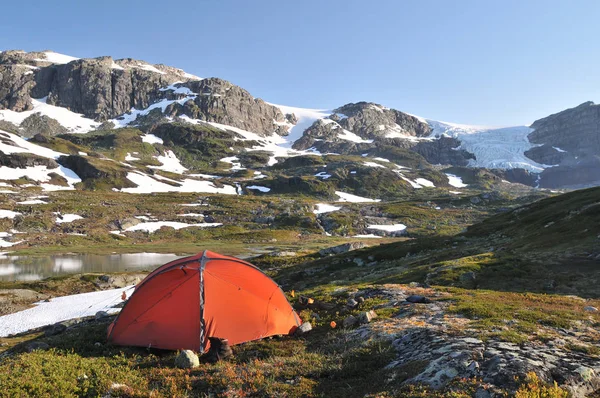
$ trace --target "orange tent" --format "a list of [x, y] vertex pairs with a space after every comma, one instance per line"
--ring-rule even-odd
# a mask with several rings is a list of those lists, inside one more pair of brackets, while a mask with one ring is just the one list
[[189, 349], [204, 353], [209, 347], [209, 337], [226, 338], [233, 345], [274, 335], [291, 334], [302, 322], [277, 284], [256, 267], [242, 260], [206, 251], [198, 255], [175, 260], [156, 269], [137, 285], [135, 290], [118, 316], [108, 329], [108, 340], [114, 344], [150, 347], [165, 349]]

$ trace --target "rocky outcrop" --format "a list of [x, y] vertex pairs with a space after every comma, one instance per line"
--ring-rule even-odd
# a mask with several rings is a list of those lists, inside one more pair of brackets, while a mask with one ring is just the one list
[[563, 152], [548, 144], [543, 145], [534, 147], [524, 153], [529, 158], [541, 164], [546, 165], [557, 165], [564, 161], [568, 156], [567, 152]]
[[347, 154], [366, 150], [372, 147], [372, 140], [362, 140], [366, 142], [355, 142], [347, 139], [341, 138], [347, 135], [344, 128], [337, 122], [331, 119], [322, 119], [314, 122], [304, 133], [302, 137], [293, 144], [293, 148], [299, 150], [306, 150], [312, 147], [322, 153], [330, 153]]
[[127, 59], [114, 61], [111, 57], [104, 57], [74, 60], [65, 64], [56, 64], [45, 60], [46, 54], [42, 52], [26, 53], [18, 51], [8, 51], [0, 54], [0, 107], [17, 111], [32, 109], [31, 98], [47, 97], [48, 104], [64, 107], [74, 112], [83, 114], [87, 117], [102, 121], [112, 118], [127, 112], [132, 108], [143, 109], [153, 103], [161, 94], [160, 89], [177, 81], [189, 81], [195, 78], [178, 69], [160, 65], [154, 66], [141, 61]]
[[350, 103], [334, 110], [337, 115], [331, 117], [335, 120], [344, 128], [366, 139], [386, 136], [390, 136], [398, 135], [420, 137], [428, 136], [432, 130], [430, 126], [418, 118], [396, 110], [384, 107], [375, 103], [363, 102]]
[[[264, 135], [277, 134], [286, 135], [290, 123], [278, 108], [252, 96], [249, 92], [224, 80], [216, 78], [200, 79], [186, 73], [181, 70], [163, 65], [152, 65], [134, 59], [113, 60], [110, 56], [87, 59], [76, 59], [64, 64], [57, 64], [46, 60], [46, 53], [26, 53], [18, 51], [8, 51], [0, 54], [0, 108], [22, 111], [32, 109], [31, 98], [47, 98], [47, 104], [63, 107], [98, 121], [105, 121], [127, 113], [133, 108], [144, 109], [161, 99], [176, 100], [190, 98], [186, 103], [172, 103], [165, 112], [170, 116], [186, 115], [191, 118], [220, 123]], [[176, 82], [185, 82], [176, 86], [169, 86]], [[190, 95], [182, 94], [182, 90]]]
[[430, 164], [437, 164], [457, 166], [467, 166], [470, 159], [475, 159], [474, 155], [462, 149], [458, 149], [461, 145], [460, 141], [455, 138], [443, 136], [436, 140], [419, 142], [414, 147], [410, 148], [424, 157]]
[[119, 163], [108, 159], [100, 159], [89, 156], [70, 155], [68, 156], [62, 156], [57, 159], [59, 164], [72, 170], [82, 179], [83, 188], [93, 190], [110, 190], [114, 188], [120, 189], [130, 187], [138, 186], [126, 178], [130, 170]]
[[600, 185], [600, 159], [596, 156], [591, 155], [587, 156], [582, 156], [577, 159], [568, 159], [559, 166], [546, 168], [540, 175], [539, 186], [543, 188], [572, 188], [574, 189]]
[[545, 169], [540, 176], [540, 186], [550, 188], [567, 187], [578, 188], [600, 184], [600, 172], [598, 156], [600, 152], [600, 106], [590, 102], [586, 102], [576, 107], [565, 110], [534, 122], [531, 126], [534, 130], [528, 137], [531, 142], [540, 145], [525, 153], [528, 157], [540, 163], [553, 166]]
[[528, 135], [529, 141], [535, 144], [545, 144], [553, 146], [565, 151], [587, 152], [600, 153], [600, 141], [598, 133], [600, 126], [600, 105], [597, 105], [592, 102], [586, 102], [576, 107], [565, 110], [536, 121], [530, 126], [535, 130]]
[[123, 69], [116, 68], [113, 59], [109, 57], [102, 57], [94, 59], [82, 59], [63, 65], [57, 65], [53, 66], [56, 72], [52, 78], [52, 82], [48, 96], [48, 103], [54, 105], [61, 106], [99, 121], [110, 119], [127, 112], [132, 108], [141, 109], [147, 108], [151, 104], [159, 97], [160, 93], [159, 89], [173, 83], [178, 77], [172, 75], [139, 68]]
[[[59, 167], [59, 164], [53, 159], [36, 155], [29, 153], [15, 153], [8, 155], [1, 151], [0, 152], [0, 166], [5, 166], [11, 168], [18, 168], [22, 169], [30, 167], [39, 166], [45, 166], [49, 169], [54, 169]], [[2, 178], [0, 175], [0, 179]]]
[[336, 109], [328, 118], [315, 121], [293, 145], [294, 149], [303, 150], [314, 148], [321, 152], [333, 152], [343, 154], [355, 153], [368, 150], [378, 144], [382, 144], [408, 148], [414, 145], [414, 142], [410, 141], [411, 137], [421, 137], [428, 136], [432, 130], [428, 124], [413, 116], [374, 103], [361, 102], [348, 104]]
[[24, 65], [12, 65], [2, 64], [0, 60], [0, 109], [10, 109], [16, 111], [24, 111], [32, 109], [32, 105], [31, 101], [30, 92], [35, 85], [34, 73], [32, 69]]
[[66, 133], [67, 129], [61, 125], [58, 121], [45, 115], [38, 113], [36, 113], [23, 120], [20, 126], [20, 133], [23, 137], [30, 138], [38, 134], [50, 136]]
[[368, 246], [362, 242], [351, 242], [331, 247], [320, 250], [319, 253], [320, 256], [326, 256], [339, 254], [360, 249]]
[[188, 87], [195, 97], [182, 105], [174, 104], [164, 111], [170, 116], [177, 116], [186, 115], [193, 119], [199, 119], [231, 126], [263, 135], [270, 135], [274, 133], [281, 135], [287, 135], [286, 117], [279, 108], [269, 104], [258, 98], [253, 97], [248, 91], [227, 81], [217, 78], [210, 78], [199, 81], [191, 81], [181, 87]]
[[498, 170], [493, 170], [493, 173], [499, 176], [504, 180], [508, 181], [512, 183], [517, 183], [529, 186], [536, 186], [538, 178], [538, 175], [529, 171], [525, 169], [519, 168], [514, 169]]

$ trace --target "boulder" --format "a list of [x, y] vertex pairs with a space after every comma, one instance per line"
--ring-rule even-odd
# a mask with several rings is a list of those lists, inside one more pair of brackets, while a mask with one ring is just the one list
[[274, 257], [294, 257], [298, 254], [296, 252], [286, 251], [275, 251], [270, 253], [270, 255]]
[[359, 302], [352, 298], [349, 298], [346, 304], [347, 307], [351, 309], [352, 309], [358, 306]]
[[34, 341], [26, 345], [25, 350], [28, 352], [34, 352], [32, 351], [40, 350], [44, 351], [49, 349], [50, 347], [47, 343], [43, 342]]
[[339, 254], [360, 249], [368, 246], [362, 242], [350, 242], [344, 244], [323, 249], [319, 251], [319, 255], [323, 257], [326, 256]]
[[430, 299], [421, 295], [411, 295], [406, 298], [406, 301], [410, 303], [430, 303], [431, 301]]
[[591, 312], [597, 312], [599, 311], [598, 308], [591, 306], [585, 306], [584, 309], [584, 311]]
[[460, 275], [459, 278], [459, 282], [462, 288], [472, 289], [476, 288], [477, 284], [476, 273], [471, 271], [472, 272], [466, 272]]
[[46, 337], [57, 335], [63, 333], [67, 328], [66, 324], [60, 323], [56, 323], [45, 328], [44, 333]]
[[106, 320], [109, 316], [109, 315], [107, 312], [103, 311], [98, 311], [95, 315], [95, 320], [98, 321]]
[[134, 217], [130, 217], [120, 220], [118, 220], [118, 224], [121, 230], [125, 230], [126, 229], [134, 226], [142, 222], [138, 219]]
[[296, 335], [300, 336], [305, 334], [311, 331], [312, 330], [312, 326], [310, 322], [304, 322], [296, 329], [295, 334]]
[[199, 358], [193, 351], [189, 350], [182, 350], [175, 359], [175, 366], [182, 369], [190, 369], [198, 367], [200, 365]]
[[358, 323], [358, 319], [354, 316], [352, 315], [350, 315], [344, 319], [342, 323], [343, 327], [346, 328], [350, 328], [354, 326]]
[[40, 113], [35, 113], [24, 119], [20, 126], [21, 127], [22, 135], [27, 138], [30, 138], [38, 134], [49, 136], [54, 136], [60, 134], [66, 133], [67, 129], [60, 124], [57, 120], [49, 117]]
[[370, 310], [361, 313], [358, 318], [359, 323], [363, 324], [371, 322], [371, 321], [377, 317], [377, 315], [374, 310]]

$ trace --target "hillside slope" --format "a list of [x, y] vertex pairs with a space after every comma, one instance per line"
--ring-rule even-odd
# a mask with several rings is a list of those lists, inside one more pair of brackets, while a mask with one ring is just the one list
[[311, 262], [283, 271], [282, 278], [291, 286], [306, 286], [306, 275], [312, 275], [310, 284], [342, 281], [373, 281], [391, 283], [405, 283], [414, 282], [484, 289], [515, 291], [528, 291], [578, 295], [586, 297], [600, 297], [598, 286], [600, 282], [600, 188], [591, 188], [544, 199], [492, 217], [469, 227], [464, 233], [451, 237], [434, 237], [383, 245]]

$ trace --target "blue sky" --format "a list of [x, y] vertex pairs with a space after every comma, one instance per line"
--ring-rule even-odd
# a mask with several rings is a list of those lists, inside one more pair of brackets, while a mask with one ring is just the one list
[[3, 3], [0, 30], [0, 49], [51, 50], [79, 57], [110, 55], [116, 58], [128, 57], [175, 66], [202, 77], [218, 76], [244, 87], [254, 95], [270, 102], [296, 106], [331, 109], [348, 102], [371, 101], [428, 118], [462, 123], [496, 125], [524, 124], [588, 100], [600, 101], [599, 1], [575, 1], [474, 1], [328, 0], [276, 1], [247, 0], [175, 1], [63, 1], [14, 1]]

